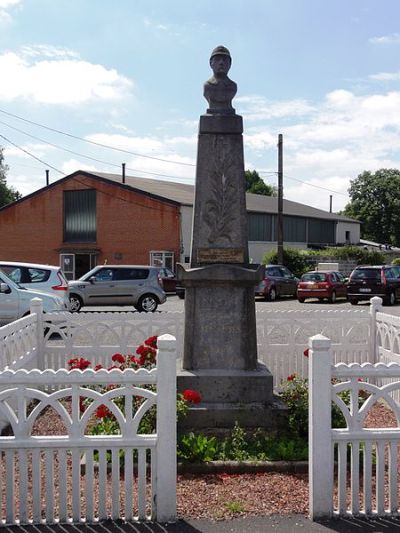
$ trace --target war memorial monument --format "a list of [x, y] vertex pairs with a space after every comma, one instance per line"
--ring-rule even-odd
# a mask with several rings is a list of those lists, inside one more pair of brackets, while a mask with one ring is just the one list
[[229, 50], [219, 45], [211, 54], [210, 63], [214, 75], [204, 84], [204, 96], [208, 103], [207, 113], [200, 117], [196, 174], [194, 210], [190, 269], [177, 264], [177, 274], [185, 288], [185, 316], [184, 353], [178, 373], [178, 390], [195, 389], [202, 394], [202, 403], [192, 408], [182, 424], [195, 429], [229, 429], [237, 422], [244, 428], [264, 427], [268, 428], [274, 425], [272, 412], [274, 408], [272, 375], [262, 362], [257, 360], [257, 343], [254, 286], [262, 279], [264, 267], [249, 264], [247, 215], [246, 206], [243, 143], [243, 121], [232, 106], [232, 101], [237, 91], [236, 83], [229, 79], [228, 74], [232, 62]]

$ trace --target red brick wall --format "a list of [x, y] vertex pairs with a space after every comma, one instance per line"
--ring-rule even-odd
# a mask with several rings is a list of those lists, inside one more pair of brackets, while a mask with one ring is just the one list
[[[53, 264], [58, 265], [60, 250], [75, 252], [80, 248], [85, 250], [99, 248], [97, 263], [102, 264], [106, 259], [109, 264], [149, 264], [149, 250], [167, 250], [175, 253], [175, 261], [179, 260], [180, 239], [179, 222], [179, 207], [124, 188], [83, 175], [76, 175], [0, 212], [0, 260], [13, 260]], [[63, 242], [63, 191], [85, 189], [96, 189], [97, 221], [97, 243], [68, 244]], [[114, 254], [122, 254], [122, 259], [116, 260]]]

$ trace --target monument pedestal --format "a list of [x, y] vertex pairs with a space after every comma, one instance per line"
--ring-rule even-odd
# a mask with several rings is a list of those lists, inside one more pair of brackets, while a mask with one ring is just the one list
[[245, 429], [260, 427], [272, 429], [274, 425], [273, 411], [275, 405], [272, 375], [264, 365], [257, 360], [257, 344], [254, 288], [263, 277], [264, 267], [253, 268], [249, 263], [248, 240], [248, 216], [246, 208], [246, 184], [244, 166], [242, 117], [235, 114], [232, 101], [238, 87], [227, 75], [231, 62], [229, 50], [220, 45], [211, 53], [210, 64], [214, 74], [204, 85], [204, 95], [209, 104], [207, 114], [200, 116], [190, 269], [177, 264], [177, 277], [185, 288], [185, 323], [183, 359], [178, 374], [178, 390], [195, 389], [203, 396], [201, 404], [190, 408], [188, 417], [180, 423], [180, 427], [203, 430], [230, 430], [237, 421]]

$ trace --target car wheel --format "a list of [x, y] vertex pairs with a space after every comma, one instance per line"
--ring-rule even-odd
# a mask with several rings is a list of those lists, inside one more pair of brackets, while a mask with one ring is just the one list
[[298, 298], [298, 302], [303, 303], [305, 302], [305, 298]]
[[328, 302], [331, 303], [335, 303], [336, 301], [336, 292], [334, 291], [332, 291], [332, 293], [330, 297], [328, 298]]
[[277, 298], [277, 293], [275, 288], [273, 286], [268, 293], [268, 298], [266, 298], [270, 301], [275, 301]]
[[82, 299], [78, 296], [74, 294], [71, 294], [69, 298], [70, 304], [70, 311], [74, 313], [75, 312], [79, 312], [82, 306]]
[[158, 301], [157, 297], [151, 294], [146, 294], [142, 296], [141, 296], [139, 300], [136, 308], [141, 312], [155, 312], [158, 306], [159, 301]]
[[356, 305], [358, 304], [358, 300], [353, 298], [352, 298], [350, 299], [349, 300], [351, 305]]
[[394, 292], [392, 290], [386, 299], [386, 305], [390, 306], [394, 305], [396, 301], [396, 297]]

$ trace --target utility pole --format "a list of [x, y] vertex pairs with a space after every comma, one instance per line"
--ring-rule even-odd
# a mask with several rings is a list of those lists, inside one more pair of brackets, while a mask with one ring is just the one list
[[283, 135], [279, 133], [278, 138], [278, 216], [277, 220], [278, 224], [277, 230], [277, 246], [278, 264], [283, 265]]

